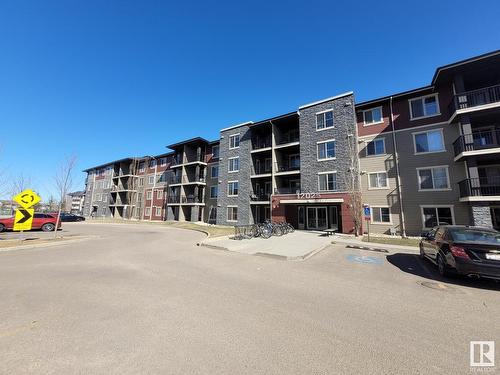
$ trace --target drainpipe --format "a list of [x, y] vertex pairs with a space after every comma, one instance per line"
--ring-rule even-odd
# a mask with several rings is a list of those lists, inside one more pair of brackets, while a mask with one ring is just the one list
[[393, 105], [393, 98], [391, 95], [390, 100], [390, 121], [391, 125], [394, 154], [396, 170], [396, 182], [398, 194], [400, 210], [401, 235], [401, 236], [406, 237], [405, 217], [404, 213], [402, 196], [400, 180], [399, 161], [395, 132], [394, 122]]

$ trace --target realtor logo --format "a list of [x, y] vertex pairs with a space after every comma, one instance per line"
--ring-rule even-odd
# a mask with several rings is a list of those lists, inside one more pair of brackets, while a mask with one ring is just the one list
[[470, 341], [470, 367], [495, 367], [495, 341]]

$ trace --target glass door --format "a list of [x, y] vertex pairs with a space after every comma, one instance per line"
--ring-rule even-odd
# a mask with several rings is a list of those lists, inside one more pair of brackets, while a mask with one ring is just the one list
[[298, 209], [298, 229], [304, 229], [305, 227], [305, 210], [304, 206], [299, 206]]
[[310, 229], [321, 230], [326, 229], [328, 225], [327, 212], [327, 207], [307, 207], [307, 228]]

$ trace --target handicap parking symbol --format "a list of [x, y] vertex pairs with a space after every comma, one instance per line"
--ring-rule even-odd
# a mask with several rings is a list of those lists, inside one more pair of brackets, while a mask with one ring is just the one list
[[373, 264], [378, 265], [383, 264], [383, 259], [377, 257], [371, 256], [357, 255], [351, 254], [346, 256], [346, 259], [351, 262], [361, 263], [368, 264]]

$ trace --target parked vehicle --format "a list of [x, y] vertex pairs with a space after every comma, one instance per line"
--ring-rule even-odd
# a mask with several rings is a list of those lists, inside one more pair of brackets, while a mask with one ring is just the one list
[[[39, 213], [35, 213], [33, 218], [32, 225], [32, 230], [40, 229], [45, 232], [54, 231], [56, 226], [56, 217], [48, 214]], [[14, 223], [15, 216], [13, 216], [8, 218], [0, 219], [0, 232], [7, 230], [12, 230]], [[60, 222], [59, 222], [58, 228], [62, 227]]]
[[[82, 216], [77, 215], [70, 213], [65, 212], [61, 212], [60, 217], [60, 221], [65, 222], [76, 222], [85, 221], [85, 218]], [[57, 218], [57, 213], [52, 214], [52, 213], [50, 214]]]
[[420, 242], [420, 255], [422, 259], [428, 259], [438, 266], [439, 273], [443, 276], [447, 276], [455, 274], [464, 275], [474, 278], [478, 278], [482, 277], [500, 280], [500, 232], [489, 228], [466, 226], [439, 225], [428, 232], [422, 234], [422, 238]]

